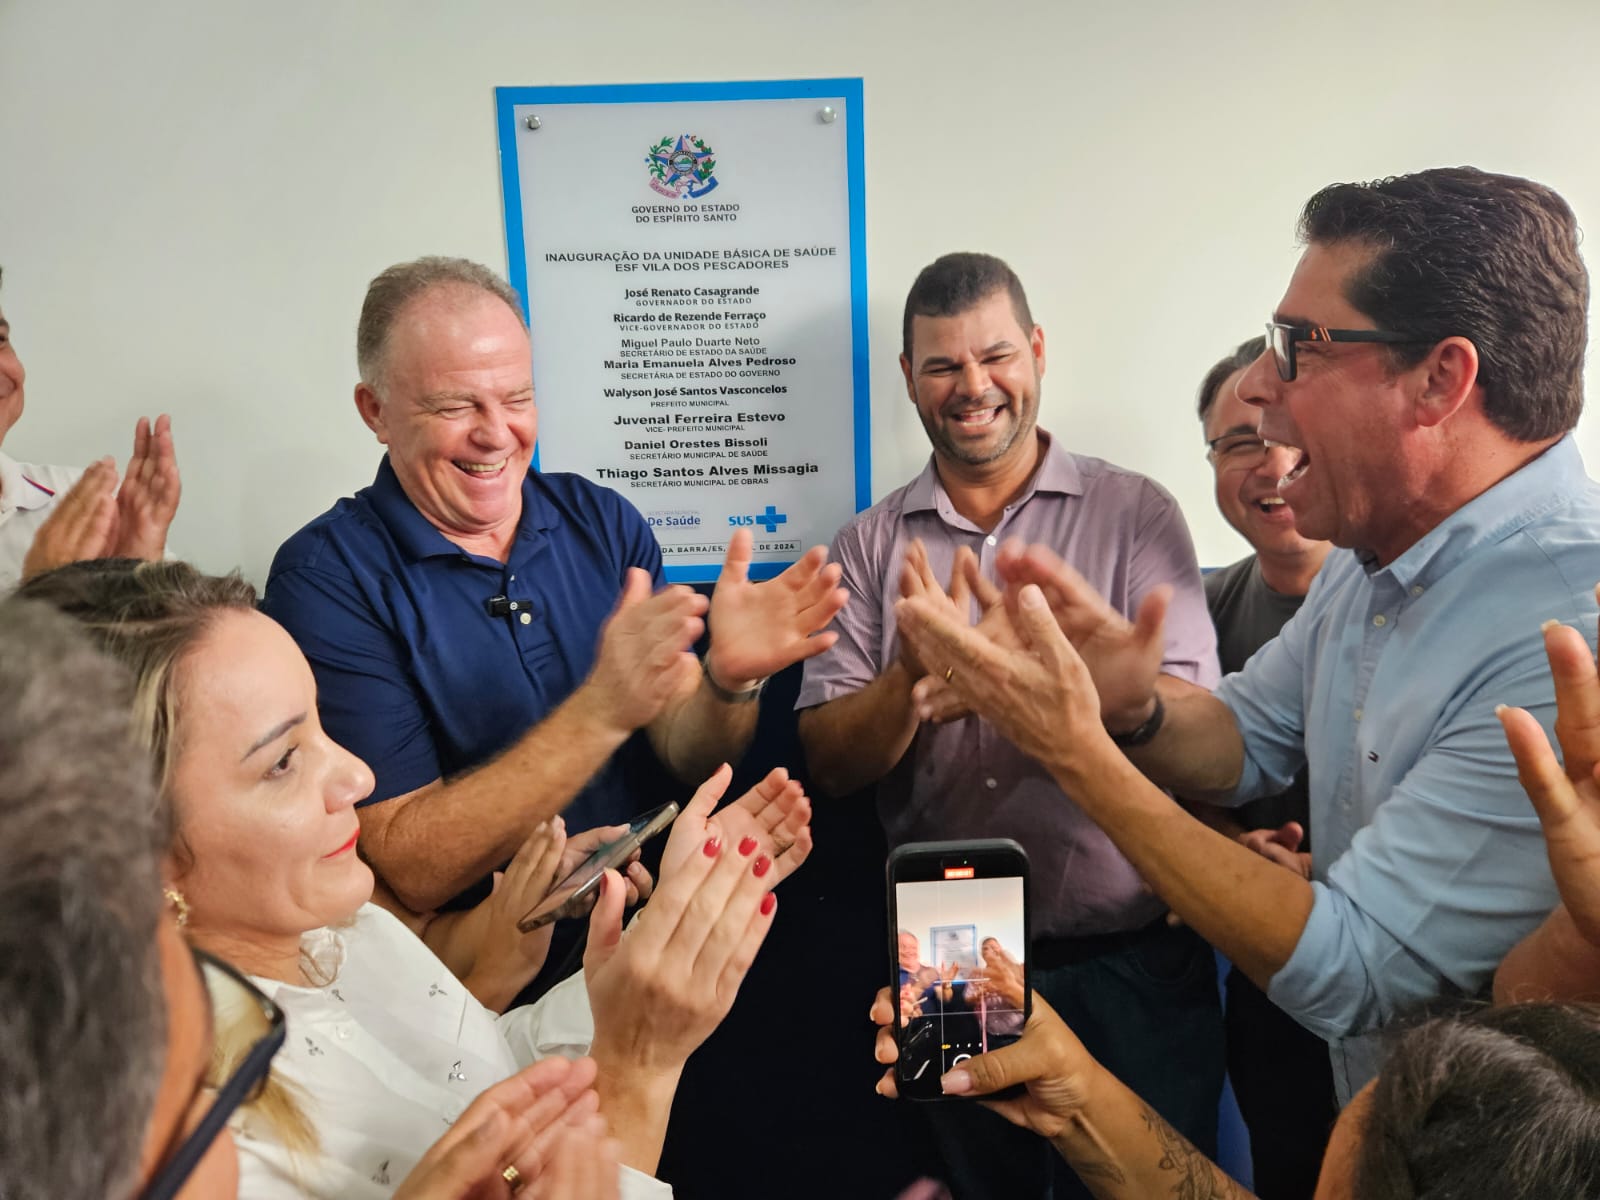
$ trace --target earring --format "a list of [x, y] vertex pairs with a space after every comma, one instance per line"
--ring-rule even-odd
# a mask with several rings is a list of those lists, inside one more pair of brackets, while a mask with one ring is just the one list
[[175, 923], [180, 928], [185, 926], [189, 918], [189, 906], [185, 897], [179, 890], [172, 886], [168, 886], [163, 889], [164, 897], [174, 909], [176, 914]]

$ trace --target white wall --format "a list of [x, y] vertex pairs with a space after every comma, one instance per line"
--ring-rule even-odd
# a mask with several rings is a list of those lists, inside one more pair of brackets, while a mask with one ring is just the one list
[[[212, 570], [240, 565], [259, 581], [283, 536], [370, 478], [378, 452], [352, 409], [353, 327], [366, 280], [387, 264], [423, 253], [458, 253], [505, 268], [492, 88], [503, 85], [864, 75], [876, 496], [908, 478], [927, 452], [896, 370], [900, 301], [916, 269], [947, 249], [986, 249], [1008, 258], [1024, 278], [1050, 349], [1042, 419], [1072, 446], [1153, 474], [1184, 501], [1204, 563], [1230, 562], [1243, 547], [1214, 513], [1191, 402], [1200, 375], [1226, 348], [1257, 331], [1289, 278], [1298, 205], [1321, 184], [1464, 162], [1529, 175], [1558, 187], [1586, 223], [1600, 222], [1600, 159], [1590, 144], [1600, 118], [1600, 5], [1587, 0], [1335, 4], [929, 0], [438, 2], [0, 0], [0, 297], [30, 374], [28, 415], [5, 443], [15, 456], [73, 463], [126, 448], [136, 414], [173, 412], [187, 491], [173, 542]], [[1598, 469], [1593, 417], [1579, 434]]]

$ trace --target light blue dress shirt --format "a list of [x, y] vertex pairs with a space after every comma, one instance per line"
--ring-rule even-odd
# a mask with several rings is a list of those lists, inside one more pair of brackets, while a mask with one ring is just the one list
[[1315, 903], [1294, 953], [1272, 980], [1268, 996], [1303, 1024], [1329, 1041], [1341, 1103], [1376, 1073], [1380, 1047], [1373, 1032], [1410, 1007], [1441, 994], [1480, 992], [1507, 951], [1542, 920], [1557, 901], [1539, 824], [1522, 790], [1494, 708], [1501, 703], [1527, 708], [1550, 730], [1556, 711], [1539, 625], [1550, 617], [1578, 627], [1593, 641], [1596, 621], [1595, 584], [1600, 578], [1600, 494], [1569, 435], [1533, 462], [1462, 507], [1384, 568], [1348, 550], [1331, 553], [1299, 613], [1216, 692], [1234, 713], [1246, 750], [1236, 803], [1282, 790], [1302, 764], [1309, 765]]

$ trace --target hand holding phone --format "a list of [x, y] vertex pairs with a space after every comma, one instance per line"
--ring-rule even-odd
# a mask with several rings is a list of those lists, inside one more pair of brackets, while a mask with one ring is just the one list
[[668, 803], [640, 817], [630, 824], [624, 835], [599, 847], [518, 921], [517, 928], [525, 934], [563, 917], [585, 915], [591, 906], [601, 879], [607, 869], [619, 869], [647, 841], [669, 827], [679, 811], [677, 803]]
[[900, 1095], [923, 1100], [945, 1098], [939, 1082], [946, 1072], [968, 1059], [1016, 1042], [1032, 1009], [1025, 968], [1030, 925], [1027, 897], [1028, 862], [1022, 847], [1007, 838], [961, 842], [910, 843], [894, 850], [887, 867], [892, 969], [890, 995], [895, 998], [896, 1084]]

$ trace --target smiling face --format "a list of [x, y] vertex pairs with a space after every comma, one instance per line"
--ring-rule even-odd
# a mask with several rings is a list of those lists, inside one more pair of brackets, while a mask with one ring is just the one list
[[920, 953], [918, 940], [914, 934], [903, 932], [898, 935], [899, 965], [910, 972], [916, 972], [920, 966]]
[[225, 611], [180, 664], [178, 726], [174, 731], [171, 790], [185, 862], [177, 882], [190, 904], [189, 933], [204, 944], [207, 938], [263, 945], [280, 943], [351, 916], [372, 894], [373, 874], [355, 854], [359, 823], [353, 806], [375, 786], [366, 765], [330, 740], [318, 723], [315, 683], [304, 657], [287, 633], [270, 618], [248, 611]]
[[356, 390], [357, 409], [389, 452], [390, 462], [405, 492], [425, 518], [451, 540], [474, 552], [490, 552], [510, 542], [521, 513], [521, 485], [530, 465], [537, 433], [528, 332], [501, 298], [464, 285], [450, 284], [430, 289], [404, 306], [389, 333], [378, 388], [362, 383]]
[[1025, 460], [1031, 465], [1036, 449], [1033, 437], [1045, 364], [1043, 331], [1037, 326], [1022, 327], [1005, 290], [998, 290], [966, 311], [947, 317], [913, 317], [910, 355], [900, 359], [910, 397], [940, 461], [961, 474], [996, 474]]
[[[1426, 498], [1416, 493], [1414, 398], [1419, 388], [1418, 370], [1391, 372], [1384, 347], [1360, 343], [1300, 343], [1297, 348], [1297, 378], [1286, 384], [1279, 378], [1270, 350], [1245, 369], [1237, 385], [1237, 396], [1261, 410], [1260, 437], [1296, 448], [1277, 490], [1293, 509], [1295, 525], [1301, 536], [1376, 553], [1382, 562], [1390, 561], [1419, 537], [1416, 502]], [[1345, 282], [1368, 261], [1372, 252], [1359, 244], [1312, 244], [1305, 251], [1274, 318], [1282, 322], [1368, 330], [1375, 326], [1345, 298]]]
[[12, 342], [10, 324], [0, 310], [0, 443], [4, 440], [6, 434], [21, 416], [24, 406], [24, 391], [25, 371]]
[[1294, 510], [1278, 493], [1278, 481], [1295, 465], [1299, 452], [1289, 447], [1273, 447], [1258, 463], [1248, 463], [1259, 435], [1261, 409], [1245, 403], [1235, 392], [1244, 371], [1240, 370], [1223, 381], [1205, 417], [1204, 438], [1213, 449], [1210, 458], [1214, 472], [1217, 506], [1230, 525], [1246, 539], [1260, 557], [1290, 559], [1317, 552], [1321, 544], [1304, 537], [1296, 528]]

